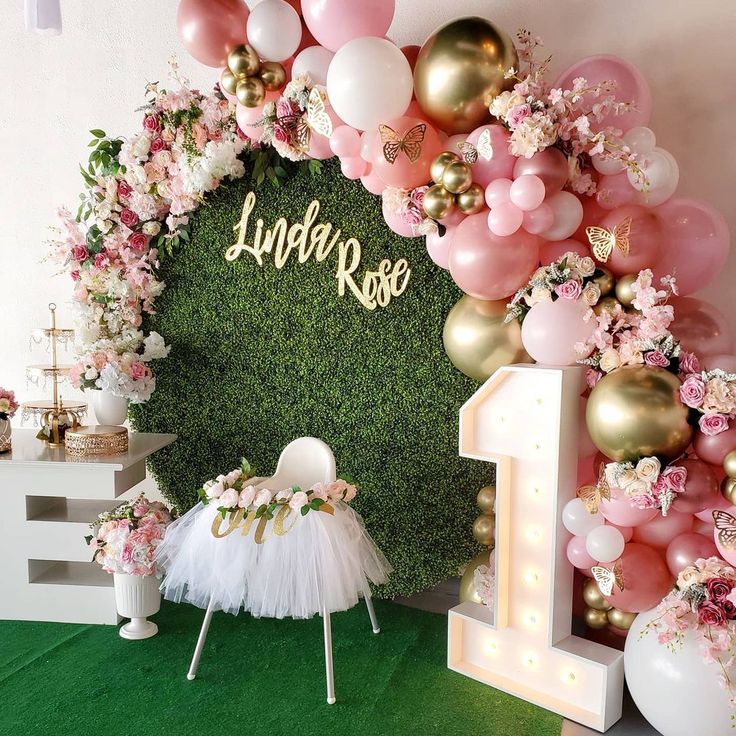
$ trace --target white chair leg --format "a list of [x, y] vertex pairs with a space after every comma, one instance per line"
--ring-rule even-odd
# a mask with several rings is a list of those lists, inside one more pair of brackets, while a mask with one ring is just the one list
[[373, 633], [376, 634], [380, 633], [380, 628], [378, 624], [372, 601], [372, 598], [369, 593], [365, 595], [365, 600], [369, 615]]
[[202, 626], [199, 635], [189, 669], [187, 675], [187, 679], [191, 681], [195, 679], [201, 655], [205, 643], [213, 612], [213, 602], [211, 601], [207, 608]]
[[333, 705], [336, 701], [335, 694], [332, 649], [331, 622], [330, 614], [326, 609], [323, 613], [324, 633], [325, 662], [326, 668], [327, 703]]

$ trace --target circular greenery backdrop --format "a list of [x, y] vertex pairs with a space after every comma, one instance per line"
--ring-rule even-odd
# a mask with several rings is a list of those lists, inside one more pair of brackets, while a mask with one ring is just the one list
[[150, 466], [165, 495], [183, 510], [195, 505], [197, 489], [209, 478], [236, 467], [244, 455], [261, 475], [270, 475], [284, 446], [299, 435], [322, 437], [335, 452], [339, 474], [353, 476], [361, 489], [354, 503], [368, 529], [395, 568], [389, 583], [377, 592], [383, 596], [411, 594], [452, 576], [478, 551], [471, 534], [477, 489], [491, 479], [493, 467], [458, 457], [458, 410], [477, 385], [456, 370], [444, 354], [441, 335], [445, 317], [461, 295], [448, 273], [431, 263], [421, 239], [404, 239], [388, 229], [380, 213], [380, 199], [341, 175], [338, 162], [330, 161], [316, 177], [303, 167], [280, 188], [267, 182], [255, 188], [258, 199], [245, 242], [252, 243], [255, 219], [260, 216], [269, 228], [282, 215], [291, 223], [301, 221], [312, 198], [322, 202], [318, 222], [331, 222], [363, 245], [360, 272], [376, 269], [381, 259], [407, 259], [412, 270], [407, 290], [384, 308], [369, 312], [351, 295], [337, 296], [336, 252], [321, 264], [312, 259], [301, 265], [293, 254], [283, 269], [275, 269], [272, 255], [265, 255], [262, 268], [248, 253], [229, 263], [223, 253], [237, 239], [232, 227], [239, 221], [245, 195], [255, 187], [247, 179], [222, 187], [201, 206], [194, 217], [190, 241], [161, 266], [166, 287], [146, 327], [159, 331], [173, 347], [170, 356], [156, 365], [157, 388], [150, 403], [132, 407], [133, 426], [140, 431], [177, 432], [178, 442], [153, 456]]

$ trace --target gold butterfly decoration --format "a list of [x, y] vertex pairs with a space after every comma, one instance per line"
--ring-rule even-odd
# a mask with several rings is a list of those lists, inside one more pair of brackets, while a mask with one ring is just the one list
[[622, 565], [620, 558], [611, 569], [601, 566], [592, 566], [591, 571], [603, 596], [606, 597], [612, 595], [614, 584], [622, 593], [625, 589]]
[[721, 510], [713, 510], [713, 516], [716, 529], [718, 532], [718, 540], [723, 547], [729, 551], [736, 549], [736, 518], [731, 513]]
[[384, 124], [379, 125], [379, 130], [381, 139], [383, 146], [383, 154], [385, 158], [389, 163], [393, 164], [402, 150], [412, 163], [417, 161], [421, 155], [422, 147], [426, 130], [426, 124], [422, 123], [411, 128], [402, 138], [390, 127]]
[[608, 259], [615, 248], [619, 249], [623, 256], [628, 256], [630, 249], [629, 237], [631, 229], [632, 220], [631, 217], [627, 217], [610, 230], [601, 227], [591, 226], [586, 228], [586, 234], [591, 245], [596, 259], [605, 263]]
[[490, 130], [486, 127], [479, 137], [477, 146], [467, 141], [462, 141], [456, 145], [463, 155], [463, 160], [470, 165], [475, 164], [478, 160], [479, 156], [487, 161], [491, 160], [493, 156], [493, 149], [491, 139]]
[[610, 500], [610, 488], [608, 483], [605, 478], [605, 466], [602, 462], [600, 465], [598, 479], [596, 485], [584, 485], [577, 489], [577, 497], [581, 499], [584, 503], [588, 512], [591, 514], [597, 513], [602, 500]]
[[302, 115], [289, 116], [283, 120], [288, 125], [293, 125], [294, 135], [298, 149], [304, 152], [309, 150], [312, 131], [329, 138], [333, 130], [332, 120], [326, 111], [324, 98], [315, 86], [310, 92], [308, 97], [306, 113]]

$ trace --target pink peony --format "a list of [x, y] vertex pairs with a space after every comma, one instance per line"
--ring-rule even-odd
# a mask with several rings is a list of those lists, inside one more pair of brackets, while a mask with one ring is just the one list
[[130, 245], [135, 251], [140, 252], [144, 251], [149, 241], [149, 237], [141, 232], [135, 232], [127, 239]]
[[692, 408], [699, 408], [703, 403], [705, 395], [705, 385], [701, 375], [693, 374], [687, 377], [680, 388], [680, 398], [684, 404]]
[[555, 292], [559, 297], [572, 300], [577, 299], [581, 296], [582, 290], [581, 285], [578, 281], [570, 279], [555, 288]]
[[699, 420], [699, 426], [700, 430], [704, 435], [713, 436], [725, 431], [729, 428], [729, 423], [727, 418], [721, 414], [710, 414], [701, 416]]
[[657, 350], [648, 352], [645, 356], [645, 363], [648, 365], [665, 368], [669, 366], [670, 360], [660, 350]]
[[698, 609], [698, 619], [701, 624], [712, 626], [721, 626], [725, 624], [727, 619], [725, 611], [719, 604], [711, 601], [704, 601]]
[[72, 249], [72, 256], [74, 260], [80, 263], [86, 261], [89, 256], [89, 252], [86, 246], [82, 245], [75, 245]]
[[679, 361], [680, 369], [682, 373], [687, 374], [699, 373], [701, 369], [699, 360], [695, 354], [687, 351], [681, 351]]
[[125, 225], [130, 228], [134, 227], [138, 224], [139, 220], [138, 216], [130, 209], [126, 208], [121, 211], [120, 216], [120, 221]]
[[715, 577], [710, 579], [706, 583], [706, 589], [709, 599], [717, 603], [722, 604], [725, 602], [732, 589], [732, 584], [724, 578], [720, 577]]
[[152, 133], [156, 133], [160, 131], [161, 127], [161, 123], [158, 115], [150, 114], [145, 116], [143, 123], [143, 127], [147, 132]]

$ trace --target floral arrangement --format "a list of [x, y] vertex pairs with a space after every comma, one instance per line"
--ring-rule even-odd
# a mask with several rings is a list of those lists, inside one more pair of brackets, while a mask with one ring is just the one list
[[19, 407], [19, 403], [16, 401], [14, 392], [0, 387], [0, 420], [7, 420], [13, 417]]
[[609, 486], [622, 489], [635, 507], [642, 509], [661, 509], [662, 516], [666, 516], [677, 494], [684, 493], [687, 476], [687, 469], [673, 464], [662, 469], [660, 460], [656, 457], [644, 457], [635, 464], [631, 462], [620, 462], [608, 463], [605, 467], [605, 479]]
[[534, 304], [547, 300], [556, 300], [560, 298], [574, 300], [580, 299], [591, 308], [599, 302], [601, 295], [601, 290], [596, 280], [603, 275], [603, 271], [596, 267], [595, 261], [589, 256], [580, 256], [573, 252], [567, 252], [556, 261], [547, 266], [540, 267], [535, 271], [527, 285], [518, 290], [507, 307], [506, 323], [516, 319], [521, 322]]
[[158, 574], [154, 557], [155, 549], [164, 537], [166, 528], [174, 518], [174, 514], [161, 502], [151, 502], [142, 494], [135, 499], [124, 503], [111, 511], [102, 513], [91, 526], [94, 533], [86, 538], [88, 544], [94, 551], [93, 560], [97, 562], [109, 573], [120, 573], [143, 576]]
[[674, 652], [683, 646], [685, 631], [693, 631], [699, 644], [702, 658], [707, 663], [718, 663], [720, 670], [720, 684], [730, 692], [732, 705], [736, 710], [736, 696], [733, 678], [736, 661], [736, 628], [733, 623], [736, 618], [736, 571], [716, 556], [705, 559], [698, 559], [693, 566], [686, 567], [678, 575], [675, 588], [658, 606], [655, 616], [642, 631], [641, 637], [652, 631], [656, 632], [659, 643], [667, 646]]
[[491, 550], [490, 552], [488, 565], [479, 565], [473, 572], [473, 579], [474, 587], [483, 605], [492, 608], [494, 604], [495, 594], [495, 550]]
[[423, 208], [424, 197], [430, 186], [424, 185], [410, 190], [393, 187], [386, 187], [382, 193], [382, 199], [383, 205], [388, 213], [398, 217], [404, 223], [410, 227], [413, 234], [418, 235], [436, 231], [439, 229], [444, 230], [444, 226], [427, 216]]
[[721, 433], [729, 428], [729, 422], [736, 414], [736, 374], [726, 372], [720, 369], [715, 369], [708, 371], [701, 371], [697, 357], [693, 356], [691, 360], [681, 365], [684, 380], [680, 390], [680, 397], [683, 403], [701, 414], [698, 423], [703, 434], [711, 436]]

